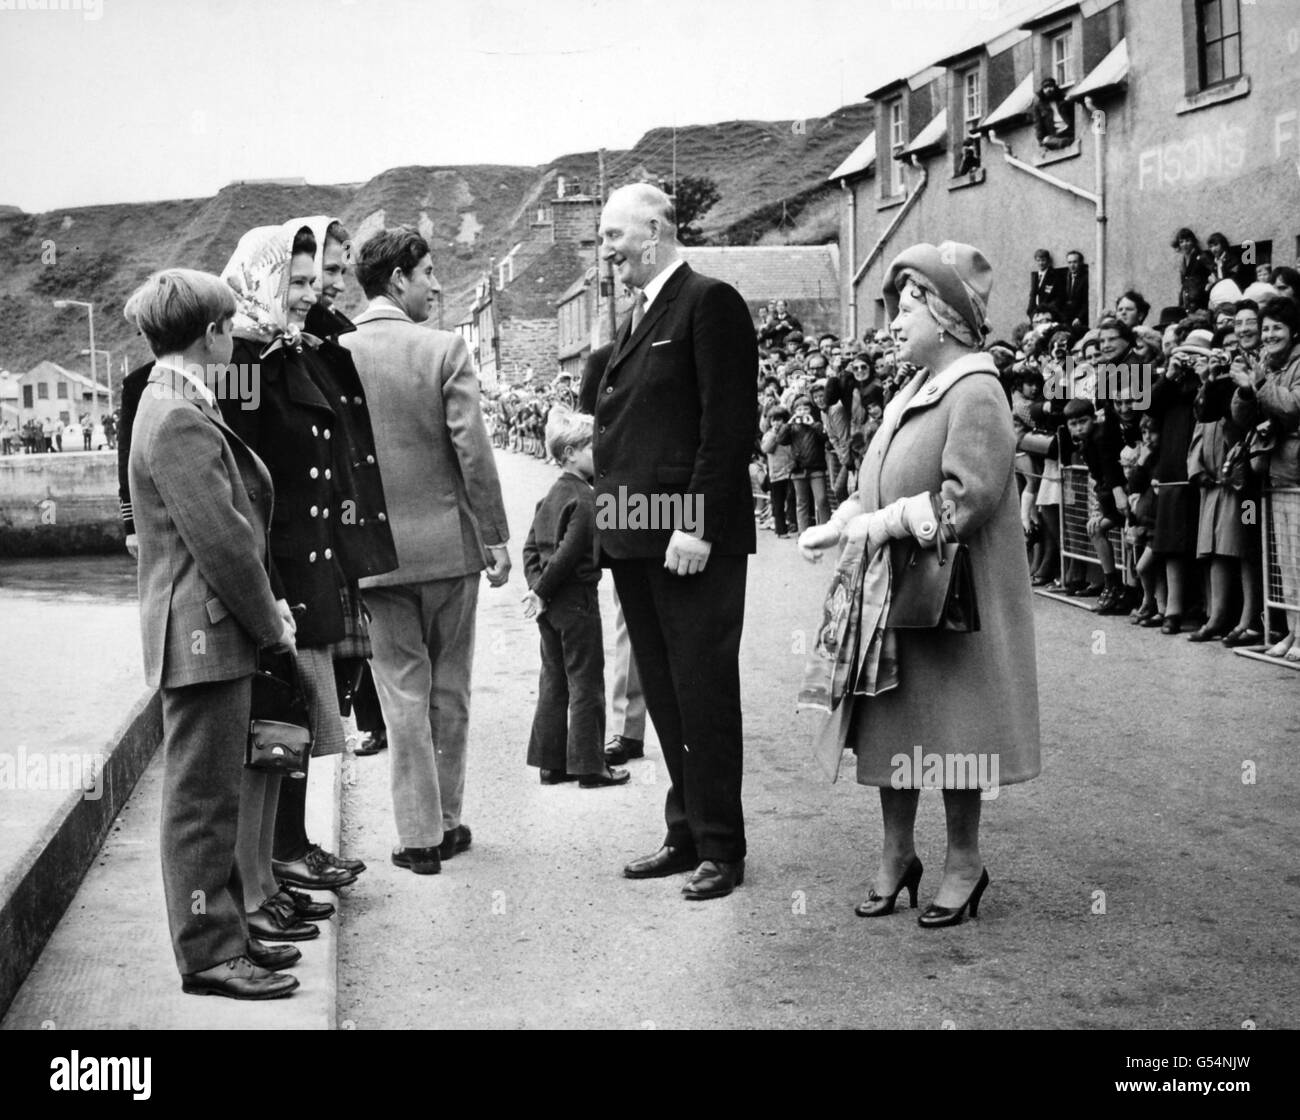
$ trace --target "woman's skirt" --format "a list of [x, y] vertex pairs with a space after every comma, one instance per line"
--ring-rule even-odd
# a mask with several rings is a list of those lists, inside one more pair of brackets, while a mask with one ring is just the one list
[[301, 684], [305, 693], [312, 723], [313, 746], [312, 757], [342, 753], [345, 749], [346, 741], [338, 704], [332, 646], [299, 648], [297, 655]]
[[1150, 548], [1157, 554], [1189, 557], [1195, 554], [1199, 511], [1196, 502], [1197, 496], [1187, 483], [1160, 483], [1156, 490], [1156, 507], [1155, 528]]

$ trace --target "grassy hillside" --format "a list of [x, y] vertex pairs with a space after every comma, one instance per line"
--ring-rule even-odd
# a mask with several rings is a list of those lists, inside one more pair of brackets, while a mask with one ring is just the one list
[[[340, 217], [354, 234], [364, 226], [406, 224], [418, 226], [432, 245], [436, 272], [444, 288], [444, 323], [449, 327], [463, 316], [481, 273], [528, 235], [528, 223], [539, 203], [553, 196], [558, 173], [593, 190], [598, 183], [598, 155], [591, 152], [565, 155], [546, 166], [398, 167], [357, 185], [297, 186], [257, 183], [231, 184], [211, 198], [85, 207], [34, 215], [0, 207], [0, 367], [22, 372], [46, 357], [74, 369], [87, 370], [85, 315], [51, 306], [60, 297], [95, 301], [96, 346], [113, 351], [116, 383], [123, 352], [134, 365], [148, 353], [121, 317], [128, 292], [154, 269], [181, 264], [219, 272], [242, 233], [256, 225], [279, 223], [295, 215], [330, 213]], [[820, 119], [769, 122], [739, 121], [677, 128], [676, 165], [678, 175], [708, 176], [717, 182], [722, 198], [700, 223], [708, 240], [714, 244], [811, 243], [835, 239], [837, 204], [824, 178], [870, 130], [873, 118], [865, 105], [854, 105]], [[673, 129], [648, 131], [631, 150], [605, 152], [609, 187], [645, 177], [670, 179], [673, 168]], [[541, 312], [591, 261], [553, 252], [531, 265], [515, 283], [527, 277], [527, 302]], [[363, 303], [360, 290], [351, 286], [344, 307], [355, 312]]]

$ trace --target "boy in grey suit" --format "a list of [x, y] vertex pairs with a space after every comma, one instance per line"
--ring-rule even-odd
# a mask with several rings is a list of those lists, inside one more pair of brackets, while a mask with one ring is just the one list
[[155, 274], [127, 301], [125, 317], [144, 333], [156, 358], [135, 418], [128, 470], [138, 544], [138, 582], [146, 682], [161, 689], [165, 769], [161, 831], [163, 878], [173, 947], [185, 992], [262, 1000], [291, 994], [298, 981], [274, 971], [298, 960], [298, 951], [249, 941], [235, 856], [240, 779], [248, 728], [252, 676], [259, 646], [293, 651], [292, 616], [273, 592], [267, 568], [267, 527], [271, 517], [272, 486], [264, 464], [223, 424], [212, 390], [232, 353], [233, 293], [216, 275], [175, 268]]

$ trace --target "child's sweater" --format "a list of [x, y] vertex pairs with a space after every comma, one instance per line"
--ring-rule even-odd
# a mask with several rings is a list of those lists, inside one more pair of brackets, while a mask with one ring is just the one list
[[566, 471], [559, 476], [546, 496], [538, 505], [523, 552], [526, 580], [529, 587], [545, 602], [550, 602], [564, 586], [574, 584], [597, 584], [602, 576], [596, 560], [595, 539], [595, 502], [592, 487], [580, 477]]

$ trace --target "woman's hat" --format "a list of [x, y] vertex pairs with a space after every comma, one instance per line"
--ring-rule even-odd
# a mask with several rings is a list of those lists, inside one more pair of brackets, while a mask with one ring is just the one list
[[1211, 356], [1213, 349], [1213, 335], [1210, 331], [1198, 329], [1189, 332], [1183, 343], [1175, 347], [1174, 353], [1187, 354], [1207, 357]]
[[900, 274], [907, 269], [922, 275], [938, 295], [970, 328], [977, 340], [983, 337], [992, 282], [992, 269], [982, 252], [970, 245], [945, 240], [937, 246], [926, 243], [915, 245], [899, 254], [888, 267], [883, 287], [883, 296], [890, 321], [898, 314], [899, 295], [896, 287]]
[[1243, 299], [1243, 293], [1237, 284], [1232, 279], [1223, 279], [1214, 285], [1209, 294], [1209, 306], [1213, 308], [1224, 303], [1235, 303]]
[[1266, 299], [1275, 297], [1279, 294], [1273, 285], [1262, 281], [1256, 281], [1247, 287], [1241, 298], [1260, 304]]

